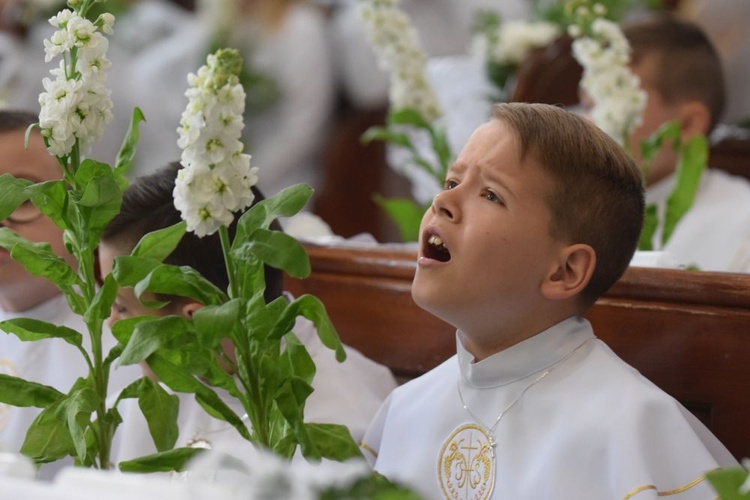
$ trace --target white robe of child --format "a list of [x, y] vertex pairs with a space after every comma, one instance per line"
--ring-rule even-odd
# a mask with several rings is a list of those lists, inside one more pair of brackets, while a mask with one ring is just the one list
[[[347, 359], [341, 364], [335, 358], [335, 353], [321, 343], [313, 324], [304, 318], [299, 318], [293, 331], [305, 346], [316, 365], [316, 373], [312, 384], [314, 391], [307, 400], [305, 408], [305, 422], [342, 424], [348, 427], [355, 441], [360, 441], [379, 406], [396, 386], [395, 378], [387, 368], [374, 362], [352, 348], [346, 347]], [[245, 457], [249, 445], [230, 424], [212, 417], [196, 402], [193, 394], [178, 394], [180, 405], [178, 420], [179, 437], [175, 447], [190, 446], [208, 447], [239, 458]], [[119, 407], [123, 422], [116, 435], [113, 456], [113, 463], [136, 458], [157, 452], [136, 399], [122, 400]], [[224, 392], [216, 391], [238, 416], [243, 416], [245, 411], [237, 400]]]
[[[88, 368], [82, 355], [76, 348], [60, 339], [48, 339], [31, 342], [22, 342], [14, 335], [0, 331], [0, 373], [51, 386], [66, 394], [78, 378], [87, 376]], [[83, 334], [83, 346], [90, 352], [90, 343], [86, 326], [81, 317], [71, 311], [64, 296], [59, 295], [31, 309], [18, 313], [6, 312], [0, 308], [0, 321], [21, 317], [40, 320], [61, 326], [66, 326]], [[34, 407], [15, 407], [0, 403], [0, 451], [18, 452], [23, 444], [28, 428], [41, 410]], [[139, 367], [123, 367], [110, 372], [109, 392], [118, 392], [131, 382], [141, 376]], [[105, 356], [117, 342], [105, 325], [102, 339]]]
[[[662, 249], [659, 243], [662, 231], [658, 229], [654, 237], [655, 248], [668, 252], [678, 263], [686, 265], [695, 265], [702, 271], [750, 272], [750, 183], [745, 178], [730, 175], [722, 170], [708, 169], [704, 173], [692, 207], [678, 223], [670, 239]], [[647, 204], [656, 204], [662, 212], [667, 199], [674, 186], [675, 180], [673, 175], [647, 188], [646, 194]]]
[[[389, 478], [412, 486], [426, 498], [554, 499], [558, 500], [621, 499], [638, 491], [638, 500], [656, 498], [659, 493], [686, 488], [676, 499], [711, 499], [716, 497], [702, 475], [718, 466], [737, 464], [735, 459], [709, 431], [674, 399], [655, 386], [594, 337], [590, 324], [584, 319], [570, 318], [535, 336], [477, 363], [458, 341], [458, 354], [433, 370], [395, 390], [380, 409], [363, 441], [363, 448], [375, 455], [374, 468]], [[466, 429], [491, 427], [503, 409], [505, 413], [494, 432], [496, 461], [494, 468], [488, 465], [491, 453], [479, 449], [476, 430], [467, 434]], [[463, 407], [461, 395], [473, 416]], [[549, 375], [537, 380], [547, 370]]]

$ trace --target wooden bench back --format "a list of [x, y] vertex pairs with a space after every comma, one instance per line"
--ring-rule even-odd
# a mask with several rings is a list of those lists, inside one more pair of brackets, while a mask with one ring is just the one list
[[[660, 269], [630, 268], [625, 275], [587, 314], [598, 336], [626, 361], [696, 414], [737, 458], [750, 457], [750, 275], [710, 273]], [[415, 251], [402, 247], [352, 248], [308, 246], [313, 272], [306, 280], [287, 280], [287, 289], [296, 295], [310, 293], [322, 300], [343, 341], [369, 357], [389, 367], [401, 381], [421, 375], [455, 353], [455, 329], [417, 307], [411, 299], [410, 288], [415, 268]]]

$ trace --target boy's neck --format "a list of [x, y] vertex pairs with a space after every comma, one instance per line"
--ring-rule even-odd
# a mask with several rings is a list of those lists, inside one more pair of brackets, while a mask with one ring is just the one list
[[575, 311], [570, 313], [558, 315], [545, 319], [538, 319], [526, 325], [509, 326], [505, 325], [490, 332], [469, 331], [459, 328], [458, 333], [463, 346], [474, 357], [474, 361], [478, 362], [507, 349], [532, 337], [577, 314]]

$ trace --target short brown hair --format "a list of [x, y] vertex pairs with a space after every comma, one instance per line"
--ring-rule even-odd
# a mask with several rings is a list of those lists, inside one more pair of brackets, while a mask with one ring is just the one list
[[561, 108], [545, 104], [504, 103], [493, 106], [493, 118], [511, 126], [516, 131], [518, 148], [521, 162], [530, 159], [549, 175], [555, 187], [545, 198], [551, 214], [550, 234], [555, 238], [572, 244], [581, 243], [590, 245], [596, 253], [596, 267], [589, 283], [581, 295], [584, 308], [589, 306], [622, 276], [636, 249], [643, 223], [644, 205], [644, 191], [640, 172], [636, 164], [623, 148], [591, 122]]
[[26, 130], [30, 125], [38, 122], [38, 115], [26, 110], [0, 110], [0, 133], [8, 133], [20, 130]]
[[632, 60], [635, 65], [644, 57], [652, 55], [656, 58], [656, 67], [664, 69], [651, 76], [653, 80], [649, 82], [667, 104], [674, 104], [696, 100], [706, 105], [711, 113], [710, 131], [721, 118], [725, 106], [726, 94], [722, 65], [718, 53], [705, 33], [695, 24], [681, 20], [668, 13], [661, 13], [646, 20], [631, 24], [624, 28], [624, 33], [632, 48]]

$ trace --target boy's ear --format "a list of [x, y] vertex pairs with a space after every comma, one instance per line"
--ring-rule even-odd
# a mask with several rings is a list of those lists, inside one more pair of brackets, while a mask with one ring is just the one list
[[560, 258], [543, 283], [541, 290], [544, 297], [550, 300], [562, 300], [577, 296], [583, 291], [588, 284], [594, 271], [596, 263], [596, 253], [591, 246], [584, 244], [576, 244], [562, 248]]
[[180, 311], [185, 318], [192, 319], [195, 312], [203, 306], [203, 304], [193, 301], [189, 301], [182, 305]]
[[678, 105], [678, 121], [681, 127], [682, 137], [683, 141], [688, 139], [698, 134], [707, 135], [711, 122], [711, 113], [707, 105], [699, 101], [687, 101]]

